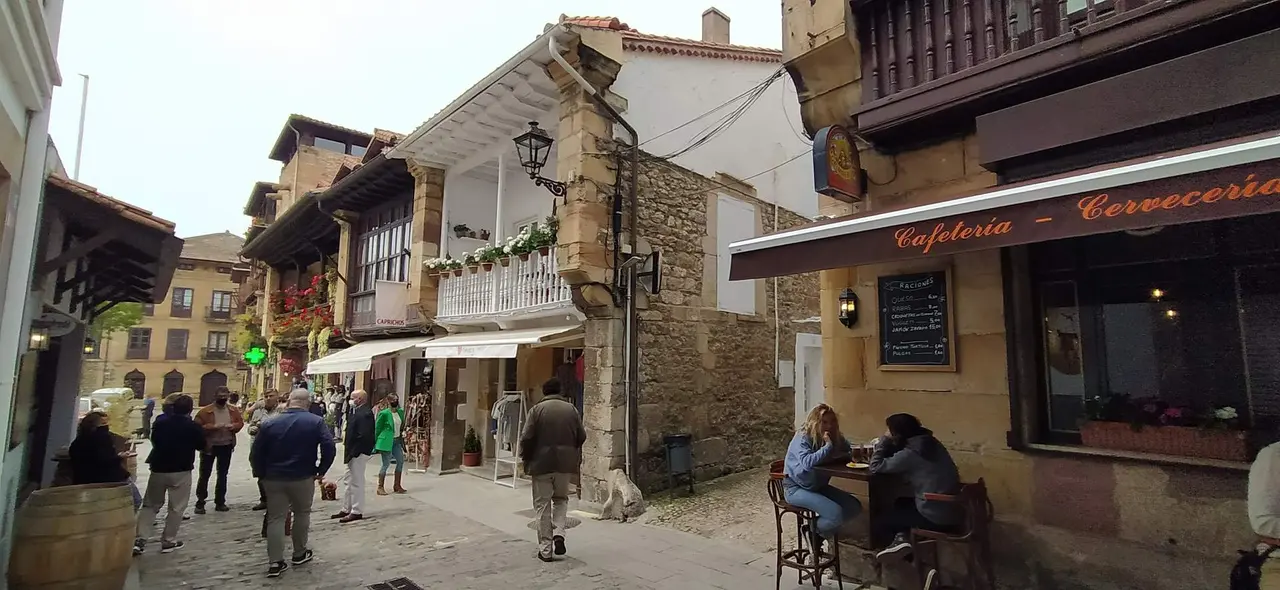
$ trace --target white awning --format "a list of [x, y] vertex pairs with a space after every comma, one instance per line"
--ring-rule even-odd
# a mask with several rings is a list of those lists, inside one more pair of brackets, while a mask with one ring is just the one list
[[580, 326], [560, 326], [556, 327], [453, 334], [420, 344], [426, 358], [515, 358], [519, 345], [537, 346], [552, 344], [574, 336], [569, 333], [582, 330]]
[[371, 367], [372, 359], [378, 356], [393, 353], [420, 345], [431, 340], [427, 335], [418, 337], [367, 341], [356, 344], [346, 349], [338, 351], [308, 363], [306, 373], [312, 375], [368, 371]]

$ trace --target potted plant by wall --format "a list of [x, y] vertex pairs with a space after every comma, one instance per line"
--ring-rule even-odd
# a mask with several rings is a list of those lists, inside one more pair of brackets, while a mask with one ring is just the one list
[[468, 427], [464, 440], [463, 453], [463, 457], [462, 462], [464, 466], [473, 467], [480, 466], [482, 461], [481, 457], [482, 451], [481, 442], [473, 427]]
[[458, 277], [462, 276], [463, 272], [463, 265], [461, 261], [450, 258], [445, 261], [444, 268], [453, 274], [453, 276]]
[[1155, 398], [1134, 399], [1124, 395], [1107, 395], [1085, 400], [1086, 421], [1080, 427], [1082, 443], [1088, 447], [1241, 462], [1248, 461], [1248, 438], [1236, 409], [1226, 406], [1207, 406], [1199, 409], [1186, 406], [1177, 406]]
[[485, 229], [481, 229], [478, 233], [479, 239], [484, 240], [489, 240], [491, 236], [490, 230]]
[[471, 232], [470, 228], [465, 224], [458, 224], [452, 227], [456, 237], [461, 238], [468, 237], [469, 232]]
[[477, 251], [477, 258], [480, 263], [482, 268], [486, 271], [492, 270], [494, 263], [498, 261], [502, 253], [501, 249], [494, 246], [487, 245]]
[[470, 273], [475, 275], [479, 270], [479, 261], [476, 252], [469, 252], [464, 254], [462, 261], [464, 266], [466, 266]]
[[531, 231], [527, 228], [515, 237], [509, 239], [507, 244], [504, 248], [509, 255], [516, 256], [522, 261], [527, 261], [531, 253], [534, 249], [531, 242]]

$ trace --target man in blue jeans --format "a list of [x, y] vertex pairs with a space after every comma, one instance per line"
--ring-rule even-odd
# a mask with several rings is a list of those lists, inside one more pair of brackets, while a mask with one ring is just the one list
[[[302, 565], [312, 560], [313, 552], [307, 548], [311, 510], [317, 481], [321, 481], [335, 459], [336, 449], [332, 434], [322, 418], [309, 412], [311, 394], [305, 389], [296, 389], [289, 394], [288, 408], [284, 413], [262, 423], [251, 447], [250, 460], [254, 476], [261, 479], [267, 499], [267, 547], [270, 564], [267, 577], [279, 577], [291, 565]], [[293, 516], [292, 540], [293, 549], [291, 562], [284, 561], [285, 519], [291, 512]]]

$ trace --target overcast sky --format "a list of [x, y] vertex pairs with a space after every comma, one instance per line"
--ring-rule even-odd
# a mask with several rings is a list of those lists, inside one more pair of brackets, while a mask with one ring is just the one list
[[[255, 180], [277, 181], [280, 165], [266, 157], [288, 114], [297, 113], [370, 132], [375, 127], [408, 133], [526, 45], [561, 14], [616, 16], [641, 32], [699, 39], [701, 13], [714, 3], [676, 0], [66, 0], [58, 58], [64, 82], [54, 95], [51, 130], [69, 174], [73, 167], [82, 86], [80, 73], [91, 77], [80, 181], [177, 223], [180, 237], [227, 230], [242, 235], [248, 220], [240, 213]], [[713, 4], [732, 18], [732, 40], [738, 44], [781, 47], [780, 1], [774, 0], [718, 0]]]

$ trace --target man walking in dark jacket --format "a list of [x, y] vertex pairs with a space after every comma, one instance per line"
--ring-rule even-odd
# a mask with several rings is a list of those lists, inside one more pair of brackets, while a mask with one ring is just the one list
[[346, 468], [342, 478], [344, 489], [343, 504], [341, 510], [330, 517], [344, 524], [362, 519], [365, 495], [366, 465], [375, 448], [375, 417], [367, 403], [367, 393], [361, 389], [351, 393], [351, 402], [354, 407], [348, 420], [344, 441], [344, 461]]
[[334, 460], [336, 448], [332, 435], [321, 418], [309, 412], [310, 394], [306, 389], [296, 389], [289, 395], [287, 411], [262, 424], [252, 444], [250, 459], [254, 476], [262, 479], [267, 497], [269, 577], [277, 577], [290, 566], [284, 559], [284, 533], [286, 516], [292, 511], [293, 517], [292, 539], [293, 545], [291, 564], [300, 566], [312, 560], [313, 552], [307, 548], [311, 510], [317, 481], [321, 481]]
[[184, 394], [171, 394], [164, 404], [165, 412], [156, 419], [151, 431], [152, 449], [147, 459], [150, 471], [141, 509], [137, 519], [134, 556], [144, 552], [147, 539], [152, 535], [157, 514], [167, 497], [168, 510], [161, 538], [161, 553], [169, 553], [184, 546], [177, 538], [184, 512], [189, 502], [196, 454], [205, 447], [204, 430], [191, 419], [194, 403], [192, 398]]
[[542, 386], [544, 398], [530, 410], [520, 441], [520, 455], [526, 471], [532, 478], [532, 490], [534, 507], [537, 513], [538, 558], [545, 562], [553, 561], [553, 555], [564, 555], [566, 551], [564, 536], [569, 484], [574, 475], [580, 473], [581, 451], [587, 437], [582, 421], [574, 405], [561, 395], [560, 382], [553, 377]]

